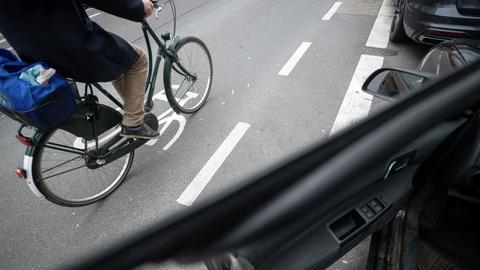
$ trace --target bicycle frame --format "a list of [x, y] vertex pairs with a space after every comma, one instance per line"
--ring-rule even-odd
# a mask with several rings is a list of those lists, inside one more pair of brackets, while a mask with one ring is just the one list
[[[176, 55], [172, 52], [178, 40], [175, 36], [170, 46], [170, 50], [166, 49], [166, 44], [164, 45], [147, 22], [143, 20], [142, 25], [142, 31], [146, 42], [147, 48], [147, 52], [149, 60], [147, 78], [147, 82], [145, 88], [146, 95], [145, 112], [151, 111], [153, 104], [152, 100], [156, 82], [158, 71], [162, 58], [169, 57], [173, 58], [176, 62]], [[152, 59], [153, 61], [152, 50], [149, 35], [151, 35], [153, 39], [158, 46], [158, 49], [154, 64], [153, 65], [153, 72], [152, 69]]]

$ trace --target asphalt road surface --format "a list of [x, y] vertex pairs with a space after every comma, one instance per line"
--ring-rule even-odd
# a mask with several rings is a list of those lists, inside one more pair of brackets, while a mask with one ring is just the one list
[[[359, 85], [372, 70], [384, 66], [396, 66], [414, 68], [429, 48], [410, 43], [400, 45], [388, 44], [388, 28], [392, 13], [391, 3], [374, 0], [346, 0], [339, 4], [332, 0], [313, 0], [293, 1], [289, 0], [239, 1], [213, 0], [177, 0], [178, 16], [177, 34], [198, 36], [206, 43], [212, 55], [214, 64], [214, 80], [211, 94], [205, 107], [194, 115], [181, 117], [167, 112], [164, 117], [172, 120], [159, 140], [137, 150], [135, 160], [127, 180], [112, 196], [101, 202], [87, 207], [72, 209], [54, 205], [33, 195], [25, 183], [15, 177], [14, 170], [22, 164], [24, 147], [13, 138], [19, 125], [0, 114], [0, 150], [2, 161], [0, 165], [0, 269], [51, 269], [84, 255], [94, 252], [166, 218], [171, 214], [238, 183], [320, 140], [381, 107], [380, 103], [359, 93]], [[87, 13], [99, 24], [129, 41], [146, 47], [139, 25], [91, 8]], [[333, 265], [329, 269], [360, 269], [364, 268], [368, 244], [367, 240]], [[202, 263], [186, 266], [171, 263], [162, 265], [146, 265], [143, 269], [205, 269]], [[159, 22], [151, 20], [158, 33], [169, 29], [167, 9]], [[155, 112], [159, 114], [168, 110], [168, 103], [160, 98], [156, 102]], [[0, 35], [0, 47], [13, 49]], [[223, 154], [218, 163], [211, 164], [211, 156]], [[192, 181], [202, 181], [203, 185], [191, 185]], [[199, 171], [212, 177], [201, 178]]]

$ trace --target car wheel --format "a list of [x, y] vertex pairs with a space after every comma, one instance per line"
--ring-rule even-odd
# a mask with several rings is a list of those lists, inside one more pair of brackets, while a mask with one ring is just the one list
[[405, 34], [404, 23], [404, 19], [403, 21], [405, 10], [405, 2], [403, 1], [399, 2], [397, 6], [392, 22], [390, 30], [390, 40], [393, 42], [403, 42], [408, 40], [408, 36]]

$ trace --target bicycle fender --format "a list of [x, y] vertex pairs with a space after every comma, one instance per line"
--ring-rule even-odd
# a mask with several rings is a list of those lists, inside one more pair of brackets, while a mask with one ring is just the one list
[[[165, 57], [165, 61], [163, 70], [164, 82], [164, 89], [168, 88], [167, 87], [166, 84], [165, 79], [168, 74], [169, 71], [167, 67], [167, 62], [171, 64], [168, 65], [172, 65], [172, 61], [176, 61], [176, 49], [178, 45], [178, 44], [182, 39], [181, 37], [177, 36], [175, 36], [170, 44], [169, 49], [167, 52], [167, 57]], [[173, 106], [171, 106], [172, 110], [177, 114], [181, 114], [181, 113], [178, 109]], [[168, 96], [167, 96], [167, 100], [171, 105], [171, 101], [168, 98]]]
[[24, 157], [23, 167], [25, 170], [27, 174], [27, 178], [26, 180], [27, 184], [30, 189], [34, 194], [36, 196], [40, 198], [45, 198], [45, 197], [39, 190], [35, 184], [33, 177], [33, 167], [32, 169], [33, 161], [33, 156], [38, 142], [42, 137], [45, 133], [40, 131], [36, 132], [32, 138], [33, 142], [32, 146], [27, 147]]
[[35, 195], [36, 196], [42, 199], [46, 197], [39, 191], [34, 182], [32, 174], [33, 170], [32, 171], [33, 157], [26, 154], [24, 156], [24, 161], [23, 166], [27, 173], [27, 177], [26, 181], [28, 186], [30, 189]]

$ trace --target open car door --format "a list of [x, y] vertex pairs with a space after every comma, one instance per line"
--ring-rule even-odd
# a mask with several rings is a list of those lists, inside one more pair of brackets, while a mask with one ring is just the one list
[[368, 236], [384, 227], [407, 203], [411, 194], [427, 181], [432, 157], [442, 158], [438, 148], [445, 142], [474, 115], [480, 99], [480, 63], [477, 62], [442, 80], [433, 83], [426, 88], [398, 102], [372, 117], [340, 133], [249, 181], [218, 196], [175, 215], [154, 226], [147, 231], [94, 256], [76, 262], [66, 268], [73, 269], [130, 269], [146, 262], [159, 262], [172, 259], [183, 261], [201, 260], [221, 254], [228, 254], [230, 265], [216, 265], [222, 269], [324, 269]]

